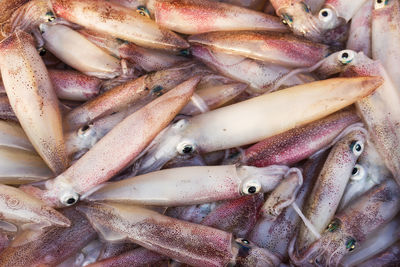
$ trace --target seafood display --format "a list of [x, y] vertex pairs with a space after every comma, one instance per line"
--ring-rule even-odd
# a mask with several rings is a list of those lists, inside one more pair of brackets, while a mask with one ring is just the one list
[[93, 267], [186, 266], [203, 267], [364, 266], [400, 266], [400, 66], [400, 4], [398, 0], [39, 0], [0, 0], [0, 232], [0, 267]]

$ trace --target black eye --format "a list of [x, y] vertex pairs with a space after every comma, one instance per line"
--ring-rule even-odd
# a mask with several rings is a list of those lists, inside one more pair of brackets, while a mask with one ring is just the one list
[[48, 22], [51, 22], [55, 20], [56, 19], [54, 13], [50, 11], [45, 14], [45, 15], [47, 19]]
[[191, 56], [190, 50], [188, 49], [184, 49], [179, 51], [179, 56], [182, 56], [187, 57]]
[[65, 202], [69, 205], [71, 205], [75, 203], [76, 201], [76, 199], [72, 198], [70, 198]]
[[248, 189], [248, 193], [251, 194], [257, 193], [256, 192], [257, 190], [255, 186], [250, 186]]
[[352, 175], [356, 175], [359, 171], [359, 169], [357, 168], [353, 168], [352, 173]]
[[330, 14], [326, 11], [322, 11], [324, 12], [321, 12], [321, 15], [324, 17], [326, 17]]
[[83, 131], [85, 131], [89, 129], [91, 127], [89, 125], [85, 125], [80, 129]]
[[354, 141], [350, 144], [350, 148], [354, 155], [358, 156], [362, 153], [364, 146], [363, 142], [359, 141]]
[[40, 49], [39, 47], [39, 54], [40, 56], [44, 56], [46, 53], [47, 52], [45, 48], [41, 47]]
[[137, 11], [140, 15], [150, 18], [150, 13], [148, 9], [144, 6], [138, 6], [137, 9]]
[[342, 58], [346, 58], [346, 60], [349, 56], [350, 55], [346, 52], [345, 51], [342, 55]]
[[246, 239], [242, 239], [241, 241], [245, 244], [250, 244], [250, 242]]
[[151, 93], [157, 96], [161, 96], [163, 93], [163, 87], [161, 86], [155, 86], [152, 90], [151, 92], [153, 92]]
[[193, 151], [193, 147], [190, 145], [185, 145], [182, 150], [182, 153], [187, 154], [191, 153]]

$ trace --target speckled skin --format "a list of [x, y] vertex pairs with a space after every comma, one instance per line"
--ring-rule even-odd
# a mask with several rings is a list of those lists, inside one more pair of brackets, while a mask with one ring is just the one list
[[51, 0], [52, 8], [57, 15], [69, 21], [83, 26], [91, 30], [99, 31], [124, 40], [131, 41], [137, 44], [152, 48], [178, 50], [190, 47], [185, 40], [174, 33], [158, 25], [153, 21], [141, 15], [135, 10], [129, 9], [119, 5], [102, 0], [99, 1], [95, 0]]
[[[314, 186], [313, 190], [308, 199], [305, 205], [304, 214], [308, 220], [312, 223], [316, 231], [322, 233], [333, 217], [335, 213], [345, 189], [347, 183], [350, 177], [359, 155], [354, 152], [352, 146], [353, 142], [360, 142], [362, 146], [365, 142], [365, 132], [358, 130], [354, 130], [339, 141], [334, 145]], [[301, 225], [296, 246], [300, 254], [306, 248], [317, 239], [313, 234], [305, 225]]]
[[116, 256], [88, 265], [86, 267], [138, 267], [150, 264], [154, 264], [162, 260], [168, 259], [168, 257], [152, 251], [145, 248], [137, 248]]
[[397, 242], [390, 247], [376, 256], [358, 265], [360, 267], [380, 266], [381, 267], [397, 267], [399, 266], [400, 258], [400, 241]]
[[46, 163], [56, 174], [60, 173], [66, 169], [68, 165], [68, 161], [64, 141], [61, 116], [59, 108], [59, 103], [49, 77], [48, 72], [33, 43], [32, 37], [27, 33], [18, 30], [12, 35], [0, 44], [0, 66], [3, 82], [11, 105], [20, 123], [34, 147]]
[[277, 17], [269, 15], [249, 9], [229, 4], [207, 0], [152, 0], [147, 2], [147, 7], [154, 16], [156, 22], [160, 25], [177, 32], [187, 34], [195, 34], [214, 31], [247, 30], [260, 30], [277, 31], [282, 32], [287, 31], [286, 27], [282, 25]]
[[98, 78], [85, 75], [76, 71], [68, 70], [63, 70], [49, 69], [49, 76], [52, 82], [53, 86], [58, 98], [66, 100], [81, 101], [87, 101], [93, 98], [99, 94], [102, 81]]
[[86, 215], [96, 230], [107, 240], [117, 240], [122, 239], [134, 242], [148, 249], [156, 251], [181, 262], [199, 266], [222, 266], [227, 264], [234, 255], [232, 249], [232, 234], [212, 228], [182, 221], [161, 215], [153, 211], [133, 206], [127, 206], [116, 204], [89, 203], [77, 208]]
[[[69, 112], [64, 118], [64, 127], [69, 130], [75, 130], [84, 125], [87, 124], [96, 119], [113, 113], [121, 110], [136, 103], [140, 100], [144, 100], [148, 103], [157, 97], [197, 74], [209, 73], [209, 71], [195, 63], [190, 62], [173, 68], [142, 76], [139, 78], [125, 83], [119, 86], [115, 87]], [[154, 92], [153, 90], [160, 87], [161, 91]]]
[[190, 36], [187, 40], [191, 43], [196, 43], [209, 46], [213, 48], [226, 53], [239, 55], [289, 67], [304, 67], [313, 65], [328, 55], [329, 51], [328, 46], [308, 41], [289, 34], [255, 31], [230, 31], [228, 32], [213, 32]]
[[350, 110], [340, 111], [320, 120], [311, 123], [268, 138], [246, 149], [241, 162], [253, 166], [262, 167], [277, 164], [282, 164], [291, 165], [302, 160], [307, 158], [313, 154], [329, 145], [338, 134], [348, 126], [359, 121], [359, 117], [355, 114], [354, 110]]
[[[76, 253], [92, 240], [96, 237], [96, 233], [84, 216], [83, 216], [72, 207], [61, 211], [71, 222], [71, 226], [67, 228], [54, 227], [41, 234], [38, 239], [20, 246], [10, 246], [0, 254], [0, 265], [6, 267], [26, 266], [35, 267], [55, 266]], [[19, 238], [23, 238], [24, 234], [22, 232]]]
[[[266, 248], [277, 255], [278, 255], [282, 262], [286, 261], [288, 258], [288, 247], [291, 240], [295, 234], [301, 219], [292, 207], [288, 207], [273, 221], [266, 219], [260, 219], [255, 226], [249, 236], [250, 240], [260, 247]], [[307, 197], [311, 191], [319, 172], [322, 167], [327, 155], [326, 152], [319, 155], [319, 156], [306, 162], [304, 166], [304, 182], [297, 196], [296, 203], [300, 209], [301, 209]]]
[[313, 264], [317, 262], [323, 266], [337, 266], [344, 255], [350, 251], [346, 248], [346, 244], [351, 238], [355, 240], [355, 245], [357, 248], [358, 243], [363, 241], [369, 233], [390, 221], [397, 213], [400, 209], [400, 189], [396, 183], [392, 180], [388, 180], [380, 185], [374, 187], [369, 191], [333, 218], [340, 224], [338, 228], [332, 231], [325, 231], [320, 239], [314, 242], [301, 258], [291, 257], [291, 260], [296, 264], [303, 266], [314, 266]]

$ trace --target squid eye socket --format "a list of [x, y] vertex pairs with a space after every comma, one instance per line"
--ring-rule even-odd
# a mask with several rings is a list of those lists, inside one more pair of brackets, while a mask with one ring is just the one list
[[282, 15], [282, 23], [286, 25], [290, 25], [289, 26], [293, 23], [293, 17], [286, 13], [285, 13], [283, 14]]
[[194, 153], [194, 152], [196, 149], [195, 145], [191, 143], [187, 142], [182, 142], [177, 146], [177, 150], [179, 154], [184, 155], [188, 155]]
[[338, 56], [338, 60], [341, 64], [345, 65], [353, 61], [355, 55], [354, 51], [349, 50], [345, 50], [341, 52], [340, 52]]
[[254, 180], [249, 180], [244, 183], [242, 189], [242, 194], [247, 195], [253, 195], [259, 193], [261, 189], [261, 185], [258, 181]]
[[346, 242], [345, 245], [347, 250], [349, 251], [353, 251], [356, 247], [356, 240], [354, 238], [350, 237]]
[[67, 193], [63, 195], [60, 200], [61, 203], [66, 206], [70, 206], [78, 202], [79, 198], [79, 195], [76, 193]]
[[40, 56], [44, 56], [45, 55], [47, 51], [44, 47], [40, 47], [38, 50]]
[[150, 13], [148, 9], [144, 6], [138, 6], [136, 11], [141, 15], [146, 17], [150, 18]]
[[337, 220], [332, 221], [328, 226], [327, 225], [326, 231], [331, 232], [333, 232], [337, 230], [340, 226], [340, 222]]
[[53, 12], [52, 11], [48, 11], [45, 15], [46, 20], [49, 22], [53, 22], [56, 18]]
[[78, 131], [78, 135], [81, 136], [83, 136], [84, 137], [89, 135], [91, 128], [92, 130], [93, 124], [87, 124], [89, 125], [85, 125], [81, 127]]
[[376, 0], [374, 6], [375, 9], [379, 9], [383, 8], [388, 4], [389, 0]]
[[362, 151], [363, 153], [364, 146], [363, 142], [359, 141], [354, 141], [350, 144], [350, 148], [354, 155], [357, 156], [361, 155]]
[[306, 13], [310, 13], [310, 9], [308, 5], [306, 3], [302, 2], [301, 3], [303, 6], [304, 10]]
[[332, 10], [328, 8], [323, 8], [325, 9], [321, 9], [319, 13], [319, 19], [324, 22], [328, 22], [332, 20], [333, 16], [333, 12]]
[[357, 164], [353, 167], [352, 174], [350, 178], [353, 181], [358, 181], [364, 179], [366, 176], [366, 172], [364, 168], [361, 165]]

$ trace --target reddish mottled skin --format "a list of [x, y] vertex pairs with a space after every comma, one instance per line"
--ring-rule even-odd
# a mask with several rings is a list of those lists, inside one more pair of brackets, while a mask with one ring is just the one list
[[340, 226], [336, 230], [331, 232], [327, 231], [323, 233], [322, 238], [314, 242], [301, 258], [292, 258], [292, 261], [296, 264], [312, 262], [316, 260], [321, 264], [331, 265], [336, 266], [348, 251], [345, 244], [352, 237], [356, 242], [356, 248], [360, 242], [364, 241], [367, 235], [393, 219], [400, 209], [400, 187], [391, 179], [374, 187], [344, 210], [335, 216], [334, 220], [338, 221]]
[[[96, 237], [96, 233], [86, 218], [76, 211], [74, 207], [72, 208], [68, 208], [61, 211], [71, 222], [71, 226], [67, 228], [54, 227], [41, 234], [38, 239], [20, 246], [10, 246], [3, 251], [0, 255], [0, 265], [4, 267], [28, 266], [33, 267], [54, 266], [62, 262], [69, 257], [80, 251], [83, 247]], [[20, 236], [23, 236], [23, 231]]]
[[201, 224], [219, 229], [233, 233], [237, 237], [246, 237], [253, 228], [257, 221], [258, 217], [258, 211], [262, 204], [264, 199], [262, 193], [254, 196], [245, 196], [234, 200], [228, 201], [222, 204], [215, 209], [209, 214], [205, 218], [201, 223]]
[[252, 166], [263, 167], [276, 164], [292, 165], [293, 164], [307, 158], [316, 152], [330, 144], [335, 137], [348, 126], [360, 120], [353, 110], [347, 110], [338, 112], [325, 118], [302, 127], [294, 129], [266, 139], [252, 146], [245, 151], [245, 155], [242, 161], [247, 164]]
[[399, 266], [400, 258], [400, 241], [398, 241], [387, 249], [370, 259], [358, 265], [358, 267], [369, 267], [373, 266], [388, 267], [397, 267]]
[[[197, 266], [224, 266], [229, 262], [232, 257], [232, 234], [212, 228], [175, 219], [138, 207], [130, 207], [113, 204], [89, 203], [77, 208], [86, 215], [93, 225], [100, 226], [107, 231], [119, 233], [127, 238], [130, 241], [138, 244], [148, 249], [156, 251], [184, 263]], [[139, 220], [132, 214], [137, 214]], [[123, 207], [123, 211], [121, 212], [119, 207]]]
[[230, 31], [226, 32], [213, 32], [190, 36], [188, 41], [192, 43], [197, 43], [210, 46], [218, 50], [243, 56], [266, 61], [267, 59], [273, 63], [286, 62], [284, 63], [295, 67], [312, 66], [329, 54], [329, 50], [328, 46], [312, 42], [289, 34], [257, 31]]
[[[266, 248], [273, 252], [280, 257], [282, 261], [286, 261], [288, 258], [288, 247], [291, 240], [295, 234], [299, 224], [300, 218], [292, 207], [288, 207], [279, 215], [275, 221], [267, 220], [263, 219], [259, 220], [249, 236], [250, 240], [260, 247]], [[304, 165], [303, 185], [299, 191], [297, 196], [296, 203], [301, 210], [306, 198], [309, 194], [321, 168], [328, 154], [325, 152], [313, 159], [308, 160]]]
[[56, 93], [59, 98], [67, 100], [86, 101], [94, 97], [99, 94], [100, 88], [102, 81], [96, 77], [88, 76], [84, 74], [74, 71], [68, 70], [57, 70], [53, 69], [49, 71], [49, 75]]
[[149, 264], [154, 264], [161, 260], [168, 259], [167, 257], [158, 253], [149, 250], [145, 248], [137, 248], [117, 256], [94, 263], [86, 266], [89, 267], [136, 267], [143, 266]]

